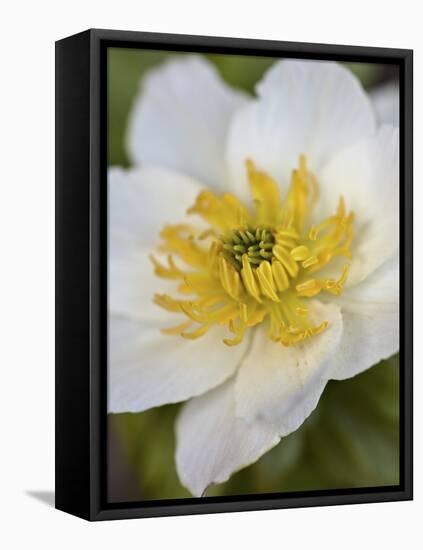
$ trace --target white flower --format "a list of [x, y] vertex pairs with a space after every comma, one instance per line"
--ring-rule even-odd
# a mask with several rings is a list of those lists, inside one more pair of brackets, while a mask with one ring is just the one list
[[109, 175], [110, 242], [110, 354], [108, 407], [110, 412], [136, 412], [167, 403], [188, 400], [177, 421], [176, 464], [181, 482], [195, 495], [201, 495], [210, 484], [224, 482], [232, 473], [257, 460], [285, 436], [299, 427], [316, 406], [328, 380], [352, 377], [398, 351], [398, 177], [398, 130], [388, 126], [378, 127], [372, 105], [356, 78], [342, 66], [331, 62], [291, 61], [276, 62], [256, 87], [257, 97], [251, 99], [227, 87], [207, 62], [192, 56], [154, 69], [143, 81], [130, 122], [128, 146], [135, 169], [111, 168]]

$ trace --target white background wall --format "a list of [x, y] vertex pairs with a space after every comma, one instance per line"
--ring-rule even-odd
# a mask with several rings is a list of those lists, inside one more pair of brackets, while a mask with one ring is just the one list
[[[417, 547], [421, 537], [423, 476], [422, 455], [422, 352], [416, 348], [415, 365], [416, 407], [415, 502], [338, 507], [100, 523], [90, 524], [59, 512], [27, 494], [32, 491], [49, 491], [53, 490], [54, 444], [54, 160], [54, 40], [91, 27], [245, 37], [283, 40], [415, 48], [415, 143], [416, 267], [421, 264], [422, 218], [419, 207], [423, 201], [420, 153], [423, 146], [421, 124], [423, 90], [421, 18], [416, 1], [322, 0], [301, 1], [261, 0], [250, 4], [246, 1], [213, 0], [208, 2], [183, 0], [110, 1], [106, 0], [25, 1], [3, 3], [1, 20], [0, 75], [0, 313], [1, 317], [0, 376], [0, 547], [5, 548], [100, 548], [254, 548], [258, 547], [332, 549]], [[419, 336], [421, 289], [421, 273], [416, 273], [416, 341]]]

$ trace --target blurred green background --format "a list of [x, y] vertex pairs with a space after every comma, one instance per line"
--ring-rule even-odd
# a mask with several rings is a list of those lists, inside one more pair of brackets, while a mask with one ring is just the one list
[[[399, 363], [396, 356], [347, 381], [329, 383], [315, 411], [296, 432], [283, 439], [279, 445], [251, 466], [235, 474], [228, 482], [211, 488], [207, 496], [240, 495], [244, 494], [395, 485], [399, 482]], [[175, 442], [174, 424], [180, 405], [168, 405], [138, 414], [108, 415], [108, 497], [110, 502], [179, 498], [192, 496], [180, 483], [175, 470], [174, 457]], [[113, 48], [108, 50], [108, 153], [109, 165], [130, 166], [125, 149], [125, 134], [129, 113], [141, 79], [145, 71], [171, 57], [186, 55], [166, 52]], [[230, 85], [252, 92], [255, 84], [273, 62], [273, 58], [220, 55], [206, 55], [217, 68], [221, 75]], [[399, 78], [395, 66], [355, 63], [348, 64], [368, 90], [381, 83]]]

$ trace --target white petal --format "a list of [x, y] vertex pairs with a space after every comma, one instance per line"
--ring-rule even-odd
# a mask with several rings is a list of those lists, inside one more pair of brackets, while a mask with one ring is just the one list
[[160, 232], [166, 224], [186, 222], [199, 227], [205, 227], [199, 216], [187, 216], [186, 211], [194, 202], [196, 197], [202, 188], [191, 178], [160, 168], [149, 166], [130, 170], [114, 169], [109, 170], [109, 308], [115, 313], [141, 320], [167, 320], [170, 314], [153, 303], [154, 294], [175, 293], [176, 284], [155, 276], [152, 262], [149, 257], [153, 253], [157, 259], [161, 259], [155, 247], [160, 243]]
[[353, 256], [347, 283], [349, 285], [359, 282], [393, 255], [398, 248], [399, 242], [399, 140], [398, 129], [384, 125], [373, 136], [364, 139], [337, 154], [328, 164], [322, 172], [319, 181], [321, 188], [321, 202], [319, 208], [327, 213], [335, 212], [340, 195], [344, 197], [347, 209], [354, 211], [354, 236], [351, 249]]
[[262, 169], [278, 180], [286, 191], [292, 170], [298, 166], [299, 154], [306, 154], [310, 169], [316, 173], [320, 168], [336, 151], [373, 132], [375, 128], [375, 119], [372, 107], [358, 80], [349, 70], [333, 62], [285, 60], [274, 64], [257, 88], [259, 99], [242, 108], [234, 115], [229, 132], [227, 158], [232, 181], [239, 194], [246, 194], [245, 175], [245, 159], [250, 158]]
[[389, 260], [362, 283], [353, 288], [346, 291], [339, 300], [342, 310], [344, 329], [340, 344], [330, 362], [331, 378], [339, 380], [352, 377], [397, 352], [399, 348], [399, 299], [398, 295], [399, 281], [399, 270], [398, 255]]
[[[158, 277], [154, 272], [154, 267], [150, 259], [151, 254], [161, 259], [154, 249], [139, 248], [109, 262], [109, 309], [113, 313], [140, 321], [160, 321], [165, 323], [171, 318], [172, 314], [157, 305], [153, 301], [155, 294], [164, 294], [177, 295], [175, 282]], [[166, 266], [166, 259], [162, 262]]]
[[334, 304], [325, 305], [313, 300], [310, 304], [312, 320], [317, 324], [327, 320], [330, 324], [325, 331], [294, 346], [285, 347], [270, 340], [265, 327], [257, 328], [251, 350], [243, 361], [236, 378], [237, 414], [249, 421], [262, 420], [275, 426], [279, 436], [285, 436], [298, 428], [315, 408], [328, 379], [327, 372], [328, 361], [339, 343], [342, 332], [342, 319], [339, 308]]
[[[109, 412], [139, 412], [155, 406], [182, 401], [206, 391], [220, 384], [234, 373], [246, 349], [247, 341], [237, 347], [229, 347], [223, 344], [222, 339], [226, 335], [224, 329], [216, 326], [198, 340], [187, 340], [178, 335], [163, 335], [159, 330], [164, 327], [159, 323], [139, 323], [116, 317], [111, 315], [109, 325], [109, 353], [108, 408]], [[171, 318], [167, 325], [177, 324], [178, 320]]]
[[397, 82], [389, 82], [378, 87], [372, 91], [370, 95], [376, 114], [379, 124], [389, 124], [395, 126], [399, 126], [399, 87]]
[[223, 158], [224, 144], [229, 120], [234, 110], [245, 102], [244, 96], [228, 87], [219, 76], [215, 68], [203, 58], [190, 56], [177, 60], [173, 60], [158, 68], [151, 71], [141, 82], [140, 91], [130, 118], [128, 137], [128, 147], [132, 161], [136, 164], [150, 162], [178, 170], [195, 177], [205, 184], [221, 188], [225, 174]]
[[109, 252], [112, 258], [118, 258], [131, 252], [139, 246], [152, 247], [159, 242], [159, 234], [165, 224], [178, 223], [186, 219], [186, 211], [195, 201], [202, 188], [196, 181], [191, 178], [166, 169], [151, 166], [141, 168], [126, 170], [119, 168], [110, 168], [108, 176], [109, 208]]
[[194, 398], [185, 405], [178, 419], [176, 428], [177, 436], [176, 463], [179, 477], [182, 483], [196, 496], [201, 496], [207, 487], [211, 484], [224, 482], [236, 471], [252, 463], [278, 443], [280, 439], [272, 428], [259, 421], [249, 424], [240, 418], [236, 418], [235, 411], [234, 382], [231, 380], [200, 397]]

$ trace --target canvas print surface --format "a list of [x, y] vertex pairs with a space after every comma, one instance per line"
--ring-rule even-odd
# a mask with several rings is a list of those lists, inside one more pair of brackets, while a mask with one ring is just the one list
[[398, 67], [386, 65], [108, 48], [108, 99], [108, 501], [129, 502], [191, 497], [277, 494], [399, 485], [399, 133]]

